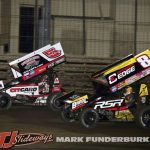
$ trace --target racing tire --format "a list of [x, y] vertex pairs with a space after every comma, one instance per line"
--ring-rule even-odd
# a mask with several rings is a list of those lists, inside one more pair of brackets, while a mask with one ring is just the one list
[[96, 110], [95, 110], [92, 108], [88, 108], [84, 109], [81, 113], [80, 117], [80, 121], [83, 126], [87, 128], [94, 128], [97, 124], [97, 123], [99, 120], [99, 115]]
[[61, 116], [63, 121], [71, 123], [75, 121], [74, 115], [72, 114], [70, 114], [72, 113], [66, 110], [64, 110], [61, 112]]
[[63, 105], [63, 104], [61, 100], [61, 99], [58, 98], [62, 96], [62, 93], [60, 92], [58, 93], [53, 93], [48, 96], [47, 101], [47, 105], [48, 109], [55, 111], [60, 111], [62, 109]]
[[135, 120], [137, 125], [140, 127], [145, 128], [145, 129], [150, 128], [150, 106], [145, 106], [147, 107], [142, 108], [138, 114], [137, 115]]
[[0, 109], [2, 110], [6, 110], [10, 109], [10, 108], [12, 105], [12, 100], [10, 95], [6, 93], [1, 93], [0, 96]]

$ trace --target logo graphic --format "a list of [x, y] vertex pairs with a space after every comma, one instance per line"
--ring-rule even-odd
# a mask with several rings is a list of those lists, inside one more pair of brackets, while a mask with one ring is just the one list
[[12, 148], [14, 146], [22, 146], [26, 145], [33, 144], [41, 142], [45, 143], [52, 142], [53, 140], [53, 135], [51, 134], [34, 133], [31, 133], [19, 134], [19, 131], [14, 131], [10, 132], [1, 132], [0, 135], [0, 149], [5, 149]]
[[102, 101], [96, 103], [96, 104], [94, 108], [94, 109], [101, 108], [111, 108], [117, 106], [121, 106], [121, 104], [122, 104], [124, 99], [118, 99], [116, 100]]
[[24, 93], [30, 92], [28, 93], [37, 91], [37, 87], [33, 87], [35, 88], [12, 88], [11, 87], [10, 92], [26, 92]]
[[119, 80], [120, 80], [125, 77], [129, 75], [135, 71], [135, 66], [134, 65], [130, 65], [120, 70], [115, 73], [111, 74], [108, 78], [109, 83], [110, 85], [117, 82]]
[[109, 81], [109, 84], [112, 84], [116, 82], [117, 81], [116, 74], [117, 73], [114, 73], [108, 77]]
[[23, 95], [21, 94], [26, 95], [39, 95], [39, 87], [35, 85], [36, 86], [28, 85], [24, 86], [26, 85], [19, 85], [21, 86], [13, 87], [11, 88], [6, 90], [6, 92], [10, 94], [12, 96], [16, 96], [16, 94], [20, 94]]
[[87, 102], [88, 96], [86, 95], [84, 96], [79, 98], [74, 101], [73, 100], [72, 106], [72, 110], [75, 110], [85, 105], [88, 101]]
[[33, 67], [38, 65], [40, 60], [40, 56], [36, 55], [38, 56], [36, 56], [29, 58], [21, 63], [22, 66], [27, 70], [32, 69], [30, 68], [34, 68]]
[[55, 58], [59, 57], [61, 55], [61, 51], [60, 50], [56, 50], [53, 46], [53, 48], [51, 48], [43, 52], [43, 54], [52, 59]]

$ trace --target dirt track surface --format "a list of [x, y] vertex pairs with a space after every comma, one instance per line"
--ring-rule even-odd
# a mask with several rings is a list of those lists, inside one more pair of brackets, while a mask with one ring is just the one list
[[30, 149], [30, 150], [34, 149], [38, 150], [59, 149], [88, 149], [115, 150], [119, 149], [117, 150], [124, 149], [122, 150], [133, 149], [139, 150], [144, 149], [150, 149], [150, 143], [84, 143], [56, 143], [55, 141], [55, 137], [90, 137], [127, 137], [150, 137], [150, 130], [146, 130], [136, 127], [135, 123], [111, 122], [105, 122], [99, 123], [97, 127], [93, 129], [86, 129], [82, 127], [79, 123], [66, 123], [61, 119], [60, 114], [59, 112], [54, 112], [50, 111], [45, 107], [22, 106], [13, 106], [10, 110], [6, 111], [0, 111], [0, 132], [9, 131], [19, 130], [20, 133], [38, 133], [53, 134], [54, 138], [54, 142], [47, 143], [45, 144], [42, 142], [36, 144], [25, 146], [11, 148], [14, 149], [19, 149], [26, 150]]

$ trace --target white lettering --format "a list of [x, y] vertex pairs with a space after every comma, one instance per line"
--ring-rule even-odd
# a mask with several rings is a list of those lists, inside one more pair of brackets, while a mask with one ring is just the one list
[[97, 102], [94, 108], [95, 109], [99, 108], [97, 107], [102, 108], [108, 108], [115, 107], [117, 104], [117, 106], [121, 106], [122, 103], [124, 99], [116, 99], [118, 100], [113, 100], [105, 101]]
[[86, 99], [82, 99], [78, 101], [72, 103], [72, 109], [74, 109], [78, 107], [79, 106], [83, 105], [87, 103]]

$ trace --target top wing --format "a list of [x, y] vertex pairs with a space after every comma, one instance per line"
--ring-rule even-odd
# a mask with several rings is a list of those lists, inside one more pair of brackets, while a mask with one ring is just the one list
[[50, 46], [52, 45], [48, 45], [37, 50], [20, 58], [13, 61], [9, 63], [10, 66], [15, 79], [20, 78], [21, 78], [24, 80], [26, 80], [33, 77], [38, 75], [38, 74], [42, 73], [47, 70], [48, 67], [53, 67], [65, 61], [65, 59], [64, 52], [60, 43], [57, 43], [57, 44]]
[[135, 56], [131, 55], [128, 56], [123, 59], [112, 64], [100, 71], [95, 73], [91, 76], [92, 80], [96, 81], [97, 82], [102, 83], [108, 86], [111, 91], [114, 92], [121, 89], [126, 86], [131, 84], [149, 75], [150, 73], [150, 50], [145, 50], [145, 51]]

